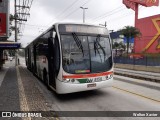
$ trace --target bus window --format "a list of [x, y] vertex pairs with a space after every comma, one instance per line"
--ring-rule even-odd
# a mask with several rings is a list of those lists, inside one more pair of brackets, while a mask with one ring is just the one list
[[87, 70], [87, 73], [90, 69], [89, 54], [87, 43], [87, 37], [85, 36], [79, 36], [78, 38], [74, 38], [73, 35], [62, 35], [61, 38], [62, 42], [63, 54], [63, 67], [66, 72], [73, 73], [77, 73], [77, 71], [82, 71], [86, 72]]
[[98, 36], [99, 37], [92, 37], [90, 36], [88, 37], [90, 49], [91, 60], [91, 64], [92, 72], [101, 72], [106, 71], [110, 69], [111, 69], [112, 65], [110, 63], [112, 62], [111, 51], [110, 43], [109, 38], [102, 37]]
[[92, 73], [103, 72], [111, 69], [112, 65], [112, 60], [110, 43], [109, 38], [105, 37], [97, 36], [98, 37], [88, 36], [78, 36], [75, 34], [71, 34], [73, 35], [61, 35], [62, 44], [63, 58], [63, 67], [66, 72], [71, 73]]

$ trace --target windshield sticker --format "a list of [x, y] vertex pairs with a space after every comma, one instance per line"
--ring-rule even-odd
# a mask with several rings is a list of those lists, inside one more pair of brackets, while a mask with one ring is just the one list
[[76, 70], [75, 73], [90, 73], [90, 70]]

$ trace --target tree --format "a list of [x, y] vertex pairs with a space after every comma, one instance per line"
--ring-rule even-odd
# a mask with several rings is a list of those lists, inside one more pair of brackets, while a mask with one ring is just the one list
[[9, 30], [10, 28], [9, 36], [13, 35], [12, 34], [12, 31], [16, 30], [15, 29], [14, 25], [13, 27], [12, 24], [13, 20], [14, 22], [14, 17], [11, 13], [9, 17], [10, 21], [10, 26]]
[[120, 32], [120, 34], [124, 35], [125, 38], [126, 36], [127, 42], [127, 54], [128, 56], [129, 45], [129, 41], [131, 38], [140, 37], [141, 36], [141, 32], [139, 31], [140, 30], [135, 27], [131, 26], [125, 26], [124, 28], [119, 30]]
[[116, 42], [114, 42], [113, 47], [114, 50], [115, 48], [115, 55], [117, 55], [117, 50], [119, 46], [120, 45]]
[[117, 49], [119, 46], [120, 45], [116, 42], [114, 42], [113, 47], [113, 49]]
[[125, 50], [126, 48], [126, 47], [121, 41], [119, 44], [119, 48]]

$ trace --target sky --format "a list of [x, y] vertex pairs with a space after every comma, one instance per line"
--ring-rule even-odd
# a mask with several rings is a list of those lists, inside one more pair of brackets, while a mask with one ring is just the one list
[[[23, 36], [20, 36], [18, 42], [20, 42], [22, 45], [24, 47], [38, 36], [53, 24], [57, 22], [66, 22], [83, 23], [83, 10], [79, 7], [82, 7], [89, 8], [85, 10], [85, 23], [93, 24], [97, 25], [106, 23], [104, 22], [106, 21], [107, 22], [107, 26], [108, 30], [112, 30], [116, 31], [123, 28], [125, 26], [129, 25], [134, 26], [134, 11], [131, 9], [126, 8], [126, 7], [122, 2], [122, 0], [33, 0], [33, 3], [30, 10], [30, 15], [28, 18], [24, 29], [21, 31]], [[160, 14], [160, 7], [155, 6], [151, 7], [147, 7], [139, 6], [139, 18], [142, 18], [154, 15]], [[14, 0], [10, 0], [10, 10], [11, 14], [14, 14]], [[14, 32], [11, 37], [8, 39], [14, 41]]]

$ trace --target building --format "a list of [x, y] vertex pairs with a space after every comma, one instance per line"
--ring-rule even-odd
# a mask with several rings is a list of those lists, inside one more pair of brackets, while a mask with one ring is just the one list
[[124, 41], [123, 38], [120, 37], [120, 34], [117, 30], [116, 32], [112, 32], [111, 31], [110, 36], [114, 45], [115, 42], [119, 43]]
[[140, 38], [136, 38], [134, 43], [135, 45], [134, 44], [134, 49], [136, 53], [160, 53], [160, 15], [154, 15], [156, 16], [145, 17], [147, 18], [138, 19], [136, 23], [136, 26], [140, 31], [142, 35]]
[[7, 40], [7, 39], [9, 36], [9, 12], [10, 14], [9, 9], [9, 0], [0, 0], [0, 41]]
[[20, 48], [20, 43], [10, 42], [12, 41], [7, 41], [7, 40], [9, 36], [9, 13], [10, 15], [9, 8], [9, 4], [10, 0], [0, 0], [0, 68], [2, 67], [5, 62], [6, 57], [5, 50], [8, 49], [16, 49]]

